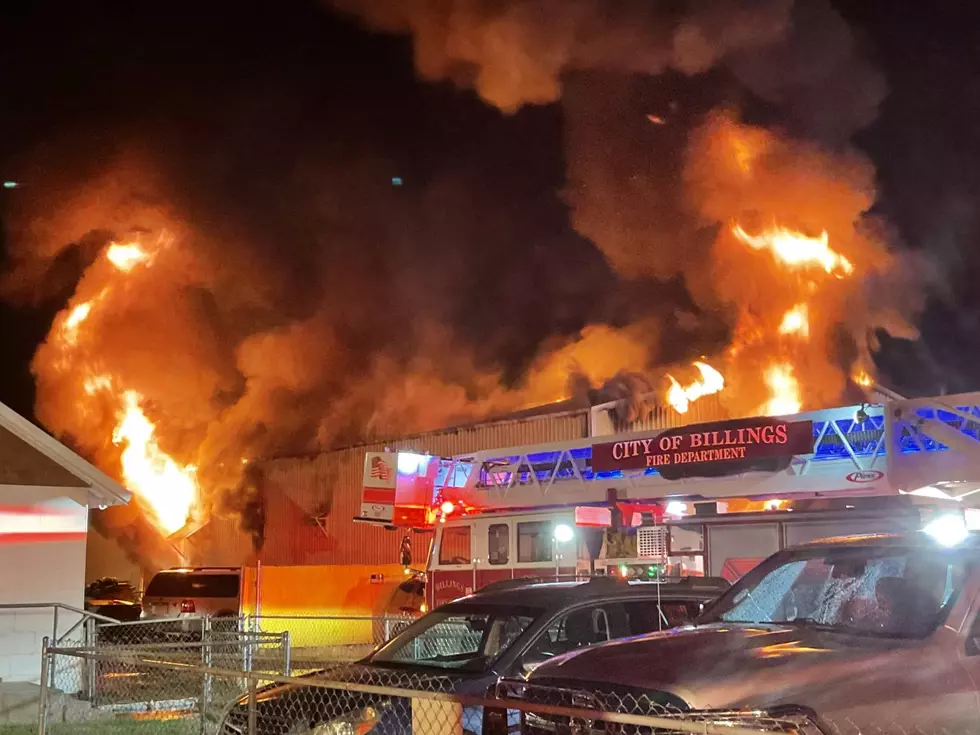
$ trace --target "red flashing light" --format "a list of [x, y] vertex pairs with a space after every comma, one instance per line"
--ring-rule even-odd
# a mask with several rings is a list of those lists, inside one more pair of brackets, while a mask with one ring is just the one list
[[446, 501], [441, 504], [440, 509], [444, 515], [448, 515], [452, 513], [455, 509], [455, 505], [450, 501]]
[[180, 604], [180, 613], [196, 613], [196, 608], [195, 604], [193, 600], [183, 600]]

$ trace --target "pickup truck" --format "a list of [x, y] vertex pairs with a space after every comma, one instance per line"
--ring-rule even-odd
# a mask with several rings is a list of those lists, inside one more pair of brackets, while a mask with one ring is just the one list
[[[650, 702], [651, 714], [680, 711], [704, 716], [709, 712], [752, 711], [766, 713], [804, 712], [818, 731], [835, 734], [910, 732], [964, 734], [980, 731], [980, 540], [971, 533], [945, 546], [922, 531], [905, 535], [858, 536], [814, 542], [778, 552], [741, 578], [691, 625], [578, 650], [543, 663], [524, 682], [525, 689], [616, 693], [616, 701]], [[560, 733], [569, 723], [535, 714], [525, 718], [524, 733]]]

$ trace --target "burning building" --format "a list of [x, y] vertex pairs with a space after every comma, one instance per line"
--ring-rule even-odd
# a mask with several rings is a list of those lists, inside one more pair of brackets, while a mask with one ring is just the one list
[[[872, 119], [885, 89], [840, 16], [824, 1], [672, 5], [661, 12], [646, 2], [449, 2], [436, 5], [332, 0], [332, 9], [353, 14], [372, 31], [411, 37], [418, 77], [459, 87], [459, 103], [517, 133], [522, 108], [550, 104], [561, 119], [557, 180], [535, 178], [523, 166], [525, 148], [498, 172], [495, 161], [434, 174], [423, 186], [376, 187], [388, 163], [375, 156], [376, 139], [354, 143], [361, 119], [341, 130], [344, 152], [320, 145], [322, 119], [281, 135], [283, 164], [251, 159], [259, 144], [226, 149], [234, 170], [269, 170], [275, 186], [244, 185], [209, 156], [245, 135], [230, 123], [200, 147], [147, 133], [80, 171], [65, 173], [62, 158], [31, 160], [39, 180], [56, 180], [10, 218], [12, 268], [1, 284], [5, 297], [36, 302], [50, 276], [76, 261], [69, 298], [34, 357], [38, 420], [132, 490], [143, 517], [100, 521], [129, 546], [164, 560], [175, 542], [190, 559], [229, 564], [262, 553], [278, 559], [302, 554], [276, 551], [279, 518], [302, 519], [314, 561], [345, 560], [353, 478], [368, 447], [405, 446], [441, 454], [583, 433], [590, 405], [612, 398], [653, 393], [671, 421], [691, 420], [712, 405], [724, 416], [775, 415], [861, 400], [873, 381], [879, 332], [913, 336], [919, 291], [891, 232], [874, 215], [875, 169], [849, 138]], [[522, 441], [494, 439], [491, 417], [564, 404], [580, 407], [560, 419], [522, 419], [513, 424]], [[541, 199], [554, 228], [539, 229]], [[476, 157], [480, 143], [467, 137], [464, 151]]]

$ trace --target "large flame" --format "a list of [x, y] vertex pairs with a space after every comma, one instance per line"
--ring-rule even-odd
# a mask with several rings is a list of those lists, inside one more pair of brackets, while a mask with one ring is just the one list
[[107, 249], [106, 254], [107, 259], [120, 271], [125, 272], [130, 272], [136, 265], [149, 262], [152, 256], [138, 244], [133, 243], [125, 244], [112, 243]]
[[[726, 357], [730, 366], [740, 367], [739, 373], [745, 375], [760, 375], [759, 368], [750, 362], [763, 358], [761, 376], [768, 398], [755, 412], [767, 415], [784, 415], [798, 412], [803, 407], [803, 387], [797, 374], [795, 358], [807, 350], [811, 331], [809, 298], [819, 293], [821, 286], [818, 278], [801, 279], [788, 277], [781, 280], [780, 287], [793, 291], [801, 300], [787, 310], [766, 315], [753, 310], [742, 313]], [[730, 229], [737, 240], [755, 250], [771, 252], [779, 271], [791, 272], [803, 268], [814, 268], [836, 278], [848, 278], [855, 268], [845, 256], [830, 249], [827, 231], [815, 238], [782, 226], [775, 226], [752, 236], [736, 222]], [[679, 414], [687, 413], [691, 402], [703, 396], [721, 391], [726, 385], [720, 372], [704, 363], [694, 363], [703, 377], [685, 387], [672, 376], [667, 376], [670, 382], [666, 400]], [[868, 388], [872, 381], [867, 372], [862, 369], [852, 377], [855, 383]], [[746, 150], [733, 143], [733, 150], [740, 161], [746, 154]]]
[[764, 373], [764, 380], [770, 391], [771, 396], [767, 403], [759, 409], [759, 413], [766, 415], [784, 415], [796, 413], [802, 408], [802, 402], [799, 383], [794, 373], [792, 365], [785, 363], [775, 363], [768, 366]]
[[[115, 408], [116, 425], [112, 435], [112, 442], [121, 448], [120, 460], [124, 482], [149, 509], [157, 525], [168, 535], [184, 526], [198, 498], [199, 493], [195, 466], [179, 464], [159, 447], [156, 437], [156, 428], [142, 408], [143, 398], [137, 391], [118, 387], [113, 376], [72, 361], [80, 340], [82, 328], [97, 306], [110, 292], [112, 286], [106, 286], [94, 297], [71, 306], [60, 326], [61, 350], [60, 369], [85, 373], [81, 383], [87, 395], [105, 397]], [[139, 265], [147, 265], [152, 262], [152, 254], [137, 243], [112, 244], [106, 249], [104, 256], [117, 272], [124, 274], [130, 272]]]
[[667, 401], [678, 413], [685, 414], [689, 409], [690, 403], [695, 401], [704, 396], [717, 393], [723, 389], [725, 385], [724, 377], [718, 370], [703, 362], [695, 362], [694, 367], [700, 372], [701, 378], [692, 382], [686, 386], [682, 386], [671, 374], [667, 376], [671, 384], [667, 394]]
[[767, 249], [781, 262], [791, 267], [821, 266], [827, 273], [843, 276], [853, 272], [853, 266], [847, 258], [831, 249], [829, 245], [829, 235], [825, 230], [817, 237], [812, 237], [785, 227], [774, 226], [755, 236], [749, 235], [740, 225], [734, 224], [731, 229], [737, 239], [752, 248], [758, 250]]
[[123, 473], [128, 482], [152, 508], [163, 530], [171, 534], [180, 529], [186, 522], [191, 508], [197, 497], [196, 468], [192, 466], [181, 467], [168, 455], [160, 449], [155, 438], [155, 429], [153, 424], [145, 415], [140, 405], [142, 397], [135, 391], [130, 390], [123, 393], [119, 422], [113, 434], [113, 442], [123, 447], [121, 458]]
[[809, 321], [808, 308], [806, 304], [798, 304], [784, 314], [779, 329], [780, 334], [787, 335], [796, 335], [804, 339], [809, 338]]

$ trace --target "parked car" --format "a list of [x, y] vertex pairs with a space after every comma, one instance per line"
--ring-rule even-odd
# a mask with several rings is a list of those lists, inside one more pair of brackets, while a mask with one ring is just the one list
[[[556, 655], [606, 641], [662, 629], [689, 622], [729, 584], [723, 579], [690, 578], [672, 583], [631, 582], [609, 576], [584, 582], [537, 582], [533, 580], [509, 580], [488, 585], [479, 592], [436, 608], [357, 664], [324, 669], [313, 674], [331, 680], [388, 686], [434, 688], [490, 697], [500, 676], [522, 676]], [[333, 727], [329, 732], [382, 732], [388, 735], [411, 732], [411, 706], [395, 706], [389, 697], [291, 684], [266, 687], [256, 699], [257, 733], [308, 732], [321, 725]], [[519, 724], [519, 714], [473, 708], [463, 711], [463, 728], [471, 733], [500, 732]], [[228, 712], [222, 725], [224, 735], [246, 733], [248, 718], [247, 697], [242, 697]]]
[[131, 622], [140, 618], [142, 611], [139, 594], [131, 583], [112, 577], [105, 577], [92, 582], [86, 585], [84, 602], [86, 610], [105, 617], [109, 617], [122, 622]]
[[[802, 711], [826, 733], [890, 732], [899, 724], [904, 732], [976, 732], [980, 726], [980, 542], [972, 536], [946, 547], [923, 532], [906, 535], [865, 536], [815, 542], [775, 553], [730, 588], [692, 626], [611, 643], [557, 657], [537, 668], [523, 686], [527, 696], [548, 701], [544, 693], [574, 690], [598, 693], [595, 698], [608, 703], [630, 693], [633, 703], [644, 696], [658, 708], [682, 710], [758, 710], [766, 713]], [[532, 715], [525, 717], [525, 733], [560, 733], [567, 723], [556, 717]]]
[[154, 618], [158, 619], [208, 615], [216, 617], [233, 617], [239, 614], [241, 595], [241, 569], [236, 567], [218, 568], [184, 568], [163, 570], [155, 574], [147, 586], [143, 596], [143, 618]]

